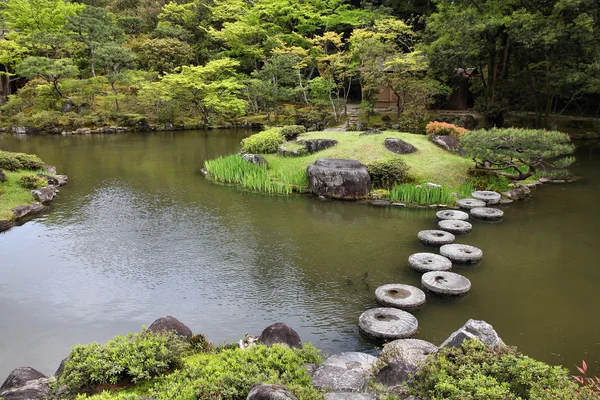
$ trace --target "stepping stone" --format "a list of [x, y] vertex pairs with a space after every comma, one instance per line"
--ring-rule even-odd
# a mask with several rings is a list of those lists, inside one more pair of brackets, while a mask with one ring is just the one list
[[426, 360], [428, 355], [436, 353], [438, 351], [438, 347], [431, 343], [420, 339], [399, 339], [385, 344], [379, 358], [386, 360], [397, 360], [418, 367]]
[[393, 307], [405, 310], [410, 310], [418, 308], [425, 303], [426, 299], [425, 293], [420, 289], [411, 285], [399, 284], [387, 284], [379, 287], [375, 290], [375, 299], [381, 304], [388, 307]]
[[471, 287], [471, 282], [465, 277], [455, 273], [444, 271], [435, 271], [431, 272], [428, 272], [423, 275], [421, 280], [423, 287], [435, 293], [445, 295], [462, 295], [468, 293]]
[[473, 198], [484, 201], [487, 204], [497, 204], [499, 203], [501, 199], [501, 195], [499, 193], [492, 191], [476, 191], [471, 194]]
[[468, 220], [469, 216], [468, 214], [462, 211], [450, 210], [444, 210], [436, 212], [436, 217], [441, 220]]
[[481, 260], [483, 256], [482, 250], [476, 247], [468, 245], [460, 244], [448, 244], [440, 247], [440, 254], [445, 257], [449, 258], [452, 262], [463, 263], [473, 263], [477, 262]]
[[407, 312], [394, 308], [375, 308], [367, 311], [362, 314], [359, 319], [359, 327], [367, 336], [378, 339], [387, 340], [392, 340], [412, 337], [417, 333], [418, 327], [418, 321], [414, 316]]
[[466, 198], [464, 199], [460, 199], [456, 201], [456, 205], [461, 208], [464, 209], [471, 209], [477, 207], [484, 207], [486, 206], [486, 202], [482, 200], [470, 198]]
[[418, 239], [423, 243], [429, 245], [435, 245], [439, 246], [452, 243], [455, 241], [455, 236], [448, 232], [441, 230], [425, 230], [418, 233]]
[[479, 208], [474, 208], [470, 210], [470, 215], [474, 218], [482, 220], [497, 221], [503, 218], [504, 212], [500, 209], [484, 207]]
[[452, 262], [448, 258], [432, 253], [415, 253], [409, 257], [408, 262], [409, 267], [414, 270], [420, 272], [441, 271], [450, 270], [452, 267]]
[[468, 222], [460, 220], [442, 220], [438, 222], [438, 228], [445, 231], [455, 234], [465, 234], [471, 231], [472, 225]]

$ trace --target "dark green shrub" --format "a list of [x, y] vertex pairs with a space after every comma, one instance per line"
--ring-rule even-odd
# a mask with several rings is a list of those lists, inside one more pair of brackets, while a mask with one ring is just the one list
[[306, 132], [306, 128], [304, 126], [300, 125], [288, 125], [281, 128], [281, 134], [286, 140], [290, 140], [295, 138], [301, 134]]
[[253, 346], [245, 350], [237, 349], [226, 349], [218, 353], [208, 353], [196, 355], [189, 358], [184, 369], [170, 374], [156, 384], [153, 392], [149, 397], [160, 400], [209, 399], [232, 400], [245, 399], [252, 386], [257, 383], [280, 384], [288, 386], [297, 398], [309, 400], [315, 399], [322, 399], [322, 395], [311, 386], [312, 379], [303, 367], [303, 363], [320, 363], [321, 359], [318, 350], [309, 344], [302, 349], [292, 349], [278, 345], [270, 347], [259, 345]]
[[190, 338], [189, 342], [191, 346], [194, 351], [202, 352], [206, 352], [211, 350], [213, 347], [212, 343], [207, 339], [205, 335], [201, 334], [195, 334]]
[[285, 140], [281, 133], [281, 128], [272, 128], [250, 136], [242, 140], [242, 149], [245, 153], [260, 154], [276, 153], [280, 144], [282, 144]]
[[37, 170], [42, 169], [45, 165], [40, 158], [35, 155], [31, 154], [19, 153], [13, 153], [15, 157], [22, 165], [22, 169], [31, 170]]
[[490, 347], [475, 338], [464, 342], [460, 348], [444, 348], [435, 355], [429, 357], [423, 367], [416, 375], [410, 389], [412, 394], [424, 399], [493, 400], [534, 399], [538, 400], [565, 399], [593, 399], [591, 392], [579, 388], [571, 379], [566, 369], [556, 366], [552, 366], [528, 357], [507, 346]]
[[178, 336], [172, 332], [155, 333], [144, 330], [139, 333], [130, 333], [126, 336], [119, 335], [102, 345], [95, 342], [87, 345], [78, 345], [72, 348], [67, 360], [64, 371], [58, 381], [58, 386], [65, 385], [70, 393], [74, 393], [89, 390], [98, 385], [108, 383], [116, 383], [122, 381], [128, 381], [135, 382], [157, 376], [182, 365], [181, 356], [190, 347]]
[[0, 169], [11, 171], [15, 171], [19, 170], [23, 167], [20, 161], [16, 158], [15, 153], [0, 151]]
[[42, 187], [47, 186], [47, 180], [43, 178], [36, 175], [25, 175], [20, 177], [19, 181], [19, 185], [24, 188], [33, 190], [34, 189], [38, 189]]
[[409, 167], [403, 160], [399, 158], [374, 162], [366, 166], [371, 177], [372, 185], [377, 188], [384, 188], [389, 189], [398, 184], [409, 182], [412, 180], [409, 175]]

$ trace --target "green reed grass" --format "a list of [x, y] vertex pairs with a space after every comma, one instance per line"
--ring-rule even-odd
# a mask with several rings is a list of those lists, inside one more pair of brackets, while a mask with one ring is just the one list
[[455, 204], [456, 200], [452, 190], [447, 187], [443, 186], [439, 188], [433, 188], [422, 185], [408, 184], [401, 184], [393, 187], [390, 192], [389, 199], [393, 202], [398, 202], [410, 204], [426, 205], [441, 204], [450, 205]]
[[274, 181], [269, 174], [266, 167], [247, 162], [240, 155], [231, 155], [224, 157], [220, 157], [214, 160], [209, 160], [205, 162], [204, 167], [210, 174], [217, 181], [229, 184], [237, 184], [249, 190], [273, 194], [283, 194], [287, 195], [292, 193], [292, 185], [286, 181], [285, 183]]

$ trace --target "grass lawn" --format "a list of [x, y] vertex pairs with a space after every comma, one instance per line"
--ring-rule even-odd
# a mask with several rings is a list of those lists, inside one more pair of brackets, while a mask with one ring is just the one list
[[18, 171], [16, 172], [4, 171], [8, 181], [0, 184], [0, 220], [10, 220], [14, 219], [14, 214], [11, 212], [14, 207], [31, 204], [36, 201], [31, 193], [31, 189], [26, 189], [19, 185], [19, 180], [22, 176], [29, 175], [34, 175], [38, 173], [47, 173], [43, 171]]
[[[337, 145], [317, 153], [300, 157], [286, 157], [276, 154], [265, 155], [265, 159], [269, 162], [269, 173], [283, 182], [295, 184], [297, 182], [286, 182], [285, 176], [295, 176], [299, 171], [303, 171], [318, 158], [332, 158], [355, 159], [365, 164], [377, 161], [401, 158], [406, 162], [410, 169], [409, 174], [418, 182], [431, 182], [456, 189], [466, 181], [468, 169], [473, 167], [473, 161], [447, 152], [428, 141], [426, 136], [400, 132], [386, 131], [381, 134], [359, 136], [359, 132], [349, 132], [324, 131], [301, 134], [300, 139], [334, 139], [338, 141]], [[418, 151], [408, 155], [398, 155], [391, 152], [384, 147], [385, 138], [399, 138], [417, 147]]]

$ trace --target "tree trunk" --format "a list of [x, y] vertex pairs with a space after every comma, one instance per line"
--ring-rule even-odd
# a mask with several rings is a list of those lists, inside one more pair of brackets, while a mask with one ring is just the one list
[[93, 47], [91, 46], [89, 46], [89, 51], [90, 63], [91, 73], [94, 78], [96, 77], [94, 63], [94, 54]]
[[119, 110], [118, 95], [118, 91], [115, 86], [115, 82], [111, 81], [111, 86], [115, 94], [115, 101], [116, 111], [118, 114]]

